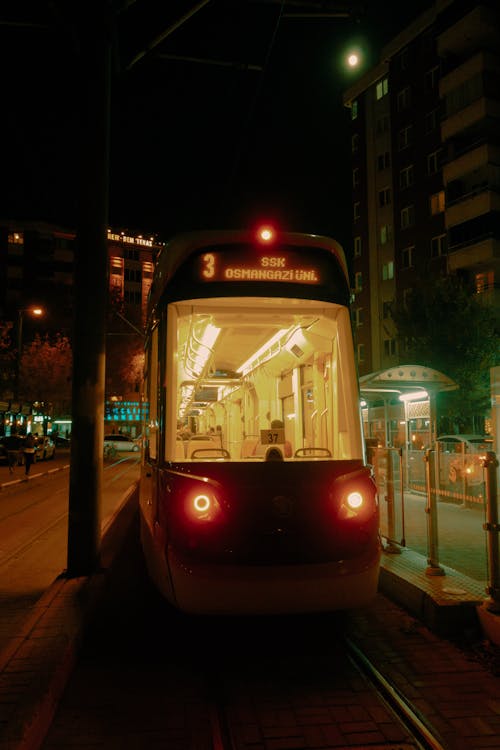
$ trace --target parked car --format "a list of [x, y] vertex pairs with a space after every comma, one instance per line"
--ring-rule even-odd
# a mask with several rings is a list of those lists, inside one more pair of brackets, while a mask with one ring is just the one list
[[140, 440], [121, 434], [104, 435], [104, 447], [109, 446], [113, 446], [116, 451], [129, 451], [138, 452], [140, 449]]
[[56, 435], [53, 439], [55, 443], [56, 447], [66, 448], [70, 448], [71, 444], [71, 442], [69, 438], [58, 435]]
[[483, 462], [486, 456], [486, 452], [493, 450], [493, 439], [489, 436], [466, 434], [440, 435], [436, 441], [439, 445], [440, 455], [440, 466], [442, 479], [447, 482], [453, 487], [461, 488], [465, 484], [468, 491], [480, 490], [484, 482], [483, 469]]
[[35, 460], [39, 461], [40, 460], [51, 459], [55, 459], [55, 451], [56, 447], [55, 444], [51, 438], [47, 436], [43, 436], [35, 439]]

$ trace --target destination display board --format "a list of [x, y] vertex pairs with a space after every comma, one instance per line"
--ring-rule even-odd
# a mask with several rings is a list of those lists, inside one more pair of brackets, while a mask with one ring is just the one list
[[218, 248], [208, 249], [197, 256], [197, 279], [202, 282], [277, 282], [307, 284], [316, 285], [325, 283], [326, 275], [324, 259], [309, 248], [303, 250], [289, 247], [266, 248], [266, 252], [257, 252], [250, 248], [237, 247], [235, 248]]

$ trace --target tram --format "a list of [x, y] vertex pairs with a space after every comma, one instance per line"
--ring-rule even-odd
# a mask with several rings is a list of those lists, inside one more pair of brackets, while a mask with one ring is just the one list
[[268, 227], [255, 230], [201, 231], [179, 235], [165, 245], [158, 258], [150, 291], [145, 355], [143, 443], [140, 488], [141, 543], [150, 577], [167, 600], [182, 612], [203, 614], [274, 614], [329, 611], [364, 606], [377, 591], [381, 549], [377, 490], [365, 457], [349, 307], [349, 280], [343, 249], [334, 239], [313, 235], [283, 232]]

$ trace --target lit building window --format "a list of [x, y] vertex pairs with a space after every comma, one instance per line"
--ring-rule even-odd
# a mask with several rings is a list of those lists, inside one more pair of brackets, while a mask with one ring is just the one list
[[441, 213], [445, 211], [445, 194], [444, 190], [434, 194], [430, 198], [430, 209], [431, 215], [435, 215]]
[[379, 100], [388, 94], [389, 89], [388, 78], [381, 79], [376, 85], [376, 99]]
[[24, 233], [22, 232], [13, 232], [8, 234], [8, 244], [11, 245], [20, 244], [24, 244]]
[[357, 347], [357, 359], [358, 363], [363, 363], [365, 360], [365, 345], [363, 344], [358, 344]]
[[484, 293], [490, 290], [493, 290], [495, 285], [494, 281], [495, 279], [494, 271], [490, 269], [490, 271], [479, 273], [475, 275], [475, 289], [478, 294]]
[[382, 265], [382, 280], [390, 280], [394, 278], [394, 263], [393, 261], [389, 261], [389, 262]]
[[358, 115], [358, 104], [357, 100], [352, 101], [351, 112], [351, 119], [353, 120], [357, 119]]
[[392, 236], [392, 230], [391, 225], [385, 224], [380, 227], [380, 244], [383, 245], [387, 244], [391, 240]]
[[361, 256], [362, 244], [362, 240], [361, 236], [357, 236], [355, 237], [354, 238], [354, 255], [355, 257], [359, 257]]
[[355, 282], [354, 288], [355, 292], [359, 292], [362, 291], [362, 272], [357, 272], [356, 271], [354, 280]]

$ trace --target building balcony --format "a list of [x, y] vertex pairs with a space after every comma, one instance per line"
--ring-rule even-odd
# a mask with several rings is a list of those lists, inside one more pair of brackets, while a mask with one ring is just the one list
[[451, 204], [447, 205], [445, 215], [445, 225], [446, 229], [453, 227], [493, 211], [500, 211], [500, 195], [486, 188], [480, 188], [462, 196]]
[[461, 154], [443, 165], [443, 180], [446, 185], [457, 179], [463, 177], [488, 164], [500, 164], [500, 147], [484, 142]]
[[473, 10], [440, 34], [437, 41], [439, 57], [445, 57], [449, 55], [460, 56], [466, 54], [477, 46], [479, 42], [486, 44], [494, 49], [500, 39], [494, 9], [483, 6], [476, 6]]
[[500, 102], [482, 97], [477, 99], [461, 110], [447, 117], [444, 117], [441, 123], [441, 136], [443, 141], [448, 140], [454, 136], [482, 121], [489, 117], [500, 119]]
[[448, 256], [448, 266], [450, 271], [456, 271], [461, 269], [476, 270], [480, 271], [484, 268], [500, 263], [500, 240], [490, 237], [485, 238], [478, 238], [474, 241], [469, 241], [459, 246], [450, 248]]

